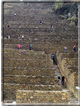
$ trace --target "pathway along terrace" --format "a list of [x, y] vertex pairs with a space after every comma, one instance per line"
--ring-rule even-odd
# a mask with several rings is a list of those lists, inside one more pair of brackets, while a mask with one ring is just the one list
[[[3, 79], [4, 85], [3, 90], [4, 88], [3, 98], [4, 102], [11, 102], [16, 101], [16, 103], [66, 103], [70, 104], [71, 103], [77, 103], [78, 101], [78, 91], [79, 90], [75, 89], [78, 85], [77, 80], [78, 82], [78, 68], [77, 63], [78, 53], [73, 51], [73, 47], [75, 43], [76, 47], [76, 51], [78, 43], [77, 38], [77, 30], [76, 28], [72, 28], [69, 26], [69, 22], [66, 20], [60, 19], [55, 13], [54, 8], [53, 10], [53, 14], [51, 14], [48, 10], [48, 8], [53, 8], [54, 3], [27, 3], [27, 5], [24, 5], [24, 3], [4, 3], [4, 36], [2, 40], [4, 41], [3, 43], [4, 47], [3, 52], [4, 50], [3, 56], [4, 58], [2, 71], [3, 75]], [[66, 79], [66, 83], [63, 87], [61, 83], [61, 85], [58, 85], [58, 74], [61, 78], [64, 75]], [[56, 56], [56, 60], [57, 64], [58, 65], [54, 64], [51, 58], [52, 53]], [[64, 51], [64, 45], [68, 48], [66, 54]], [[17, 47], [20, 43], [22, 46], [20, 50], [19, 51]], [[28, 50], [29, 44], [31, 44], [32, 48], [32, 50]], [[40, 24], [40, 20], [45, 22], [45, 24]], [[64, 68], [64, 66], [63, 68], [65, 62], [66, 66], [66, 74]], [[10, 34], [11, 39], [7, 39], [8, 34], [9, 36]], [[21, 39], [22, 35], [24, 35], [24, 40]], [[51, 24], [53, 24], [53, 28], [51, 28]], [[76, 66], [74, 66], [75, 62], [76, 59]], [[21, 53], [25, 51], [27, 53], [23, 54], [25, 53]], [[60, 54], [64, 52], [63, 56]], [[16, 13], [16, 16], [14, 16], [14, 13]], [[9, 23], [9, 29], [7, 26]], [[68, 78], [70, 79], [70, 84], [68, 79]], [[73, 78], [72, 81], [71, 83], [71, 78]], [[23, 7], [23, 10], [20, 9]], [[73, 63], [70, 62], [72, 61]]]

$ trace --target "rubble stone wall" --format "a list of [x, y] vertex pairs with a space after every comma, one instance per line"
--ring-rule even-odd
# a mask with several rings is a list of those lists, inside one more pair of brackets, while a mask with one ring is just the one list
[[16, 94], [17, 90], [41, 90], [46, 91], [44, 90], [48, 91], [46, 90], [52, 91], [50, 90], [58, 91], [62, 91], [62, 87], [60, 85], [48, 86], [44, 85], [40, 86], [41, 85], [37, 86], [39, 85], [31, 85], [31, 86], [23, 84], [4, 84], [4, 99], [7, 100], [16, 100]]
[[[78, 71], [77, 68], [78, 70], [77, 65], [78, 61], [76, 57], [76, 59], [71, 58], [73, 59], [68, 58], [67, 60], [67, 58], [63, 58], [61, 62], [61, 57], [59, 56], [62, 56], [58, 54], [56, 55], [57, 59], [57, 64], [62, 75], [64, 75], [66, 79], [66, 84], [69, 90], [73, 92], [76, 98], [78, 98], [78, 93], [75, 89], [76, 86], [78, 86], [78, 74], [77, 73]], [[70, 67], [71, 64], [72, 70]], [[73, 68], [72, 66], [73, 64]]]
[[63, 91], [55, 91], [57, 92], [53, 91], [37, 91], [27, 90], [29, 91], [23, 90], [18, 90], [16, 94], [16, 102], [19, 103], [68, 103], [69, 101], [69, 94], [66, 90], [65, 92]]

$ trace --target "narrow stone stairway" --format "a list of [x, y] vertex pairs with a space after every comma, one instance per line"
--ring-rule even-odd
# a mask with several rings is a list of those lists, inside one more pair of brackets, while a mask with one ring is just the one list
[[[69, 103], [78, 103], [78, 99], [76, 98], [75, 97], [71, 91], [67, 89], [67, 88], [66, 84], [65, 86], [62, 86], [62, 90], [65, 91], [65, 90], [69, 92], [70, 96], [70, 100]], [[53, 68], [55, 68], [55, 76], [58, 78], [59, 75], [61, 79], [61, 77], [62, 77], [58, 67], [57, 65], [53, 64]]]

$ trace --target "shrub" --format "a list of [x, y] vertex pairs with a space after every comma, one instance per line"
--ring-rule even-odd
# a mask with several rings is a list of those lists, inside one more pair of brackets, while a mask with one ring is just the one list
[[75, 22], [73, 22], [71, 21], [70, 25], [71, 27], [75, 27]]
[[69, 20], [76, 22], [77, 20], [77, 18], [75, 14], [73, 15], [75, 16], [71, 16], [73, 17], [66, 19]]
[[77, 18], [75, 14], [74, 15], [71, 19], [71, 20], [76, 22]]
[[67, 15], [60, 15], [59, 17], [63, 19], [66, 19], [67, 17]]

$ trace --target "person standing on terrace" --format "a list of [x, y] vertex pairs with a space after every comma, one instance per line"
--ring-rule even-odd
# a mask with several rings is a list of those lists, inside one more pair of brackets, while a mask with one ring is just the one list
[[53, 28], [53, 25], [51, 25], [51, 28]]
[[9, 23], [8, 26], [9, 28]]
[[24, 9], [22, 8], [21, 8], [22, 10]]
[[31, 50], [31, 45], [29, 43], [29, 50]]
[[24, 35], [22, 35], [22, 39], [24, 39]]
[[62, 76], [62, 81], [61, 79], [62, 85], [64, 85], [64, 82], [65, 78], [66, 77]]
[[10, 36], [8, 34], [7, 38], [10, 39]]
[[64, 47], [64, 52], [66, 52], [67, 48], [68, 47]]
[[18, 50], [22, 47], [20, 46], [22, 45], [18, 44]]
[[39, 22], [42, 23], [42, 21]]
[[55, 59], [53, 53], [51, 57], [53, 61], [53, 64], [55, 64]]
[[61, 83], [61, 80], [59, 74], [58, 76], [58, 85], [62, 84]]
[[16, 16], [16, 13], [14, 13], [14, 16]]
[[76, 50], [76, 46], [74, 44], [73, 48], [75, 52]]

